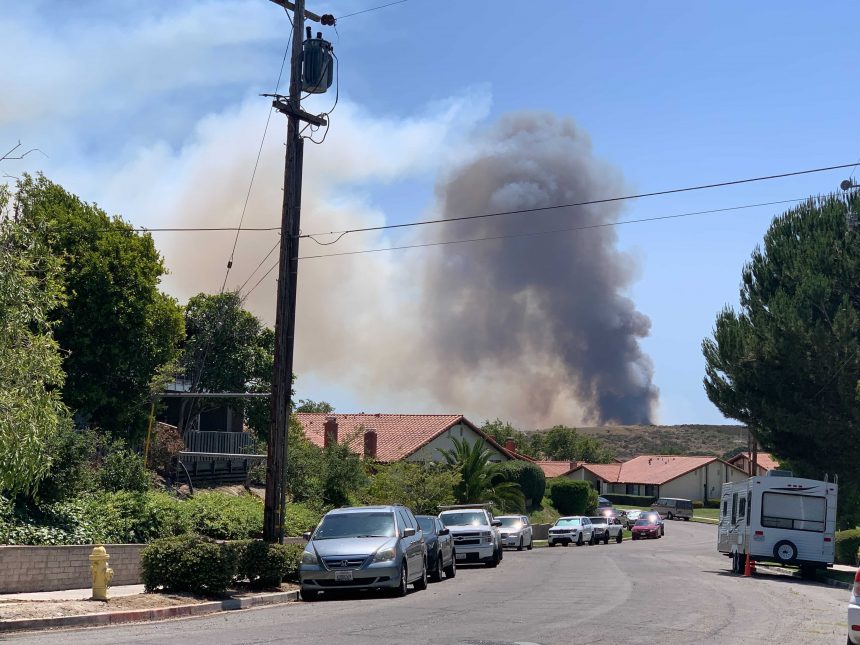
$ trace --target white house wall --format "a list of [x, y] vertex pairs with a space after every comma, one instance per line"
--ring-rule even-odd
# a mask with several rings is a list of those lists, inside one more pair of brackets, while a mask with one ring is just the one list
[[420, 462], [434, 461], [439, 462], [445, 462], [440, 450], [450, 450], [454, 448], [452, 437], [459, 439], [466, 439], [471, 445], [479, 440], [484, 441], [485, 448], [491, 452], [490, 461], [494, 462], [509, 461], [508, 457], [487, 442], [476, 432], [464, 424], [459, 424], [454, 426], [411, 455], [406, 458], [407, 461]]
[[661, 497], [672, 497], [704, 501], [704, 494], [706, 482], [708, 491], [707, 499], [720, 499], [722, 483], [742, 481], [748, 478], [746, 474], [722, 462], [716, 461], [699, 468], [660, 486], [659, 492]]

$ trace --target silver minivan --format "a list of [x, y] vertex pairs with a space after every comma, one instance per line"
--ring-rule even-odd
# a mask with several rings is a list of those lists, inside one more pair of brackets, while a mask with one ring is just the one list
[[670, 520], [675, 519], [682, 519], [689, 521], [693, 516], [693, 505], [691, 500], [687, 499], [661, 497], [651, 505], [651, 510], [659, 513], [662, 517]]

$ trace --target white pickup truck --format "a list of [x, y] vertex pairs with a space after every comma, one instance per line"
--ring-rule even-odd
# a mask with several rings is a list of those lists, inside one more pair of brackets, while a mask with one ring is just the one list
[[624, 526], [619, 519], [615, 517], [599, 516], [590, 517], [593, 530], [594, 542], [597, 543], [602, 540], [604, 544], [608, 544], [611, 539], [618, 543], [622, 542]]
[[495, 519], [488, 509], [480, 505], [470, 506], [447, 507], [439, 514], [439, 518], [445, 527], [449, 529], [454, 542], [455, 558], [458, 563], [479, 562], [484, 563], [489, 567], [497, 567], [503, 558], [503, 551], [499, 527], [501, 522]]

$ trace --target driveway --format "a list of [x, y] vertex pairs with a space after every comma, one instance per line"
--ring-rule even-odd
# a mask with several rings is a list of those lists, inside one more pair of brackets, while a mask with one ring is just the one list
[[549, 644], [608, 643], [742, 643], [843, 644], [846, 640], [845, 614], [848, 592], [783, 576], [737, 577], [728, 572], [729, 560], [715, 553], [716, 526], [684, 522], [667, 522], [665, 538], [596, 546], [543, 548], [520, 552], [507, 552], [499, 569], [461, 567], [456, 577], [399, 599], [367, 594], [225, 614], [212, 617], [122, 627], [22, 636], [20, 642], [79, 644], [116, 643], [206, 645], [229, 643], [329, 643], [344, 645], [422, 643], [499, 645], [518, 642]]

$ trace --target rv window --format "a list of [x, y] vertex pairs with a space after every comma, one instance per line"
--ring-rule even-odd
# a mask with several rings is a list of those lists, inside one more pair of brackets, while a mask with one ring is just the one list
[[728, 502], [725, 498], [723, 501], [722, 510], [722, 516], [725, 517], [728, 515]]
[[737, 520], [738, 494], [734, 492], [732, 500], [732, 511], [731, 520], [732, 524], [735, 524]]
[[746, 505], [747, 501], [743, 496], [740, 500], [738, 515], [740, 518], [744, 518], [746, 514]]
[[752, 514], [752, 510], [751, 506], [752, 500], [752, 495], [751, 491], [748, 491], [747, 498], [747, 525], [750, 525], [750, 522]]
[[821, 497], [766, 492], [762, 497], [761, 523], [763, 527], [823, 532], [825, 528], [826, 514], [826, 499]]

